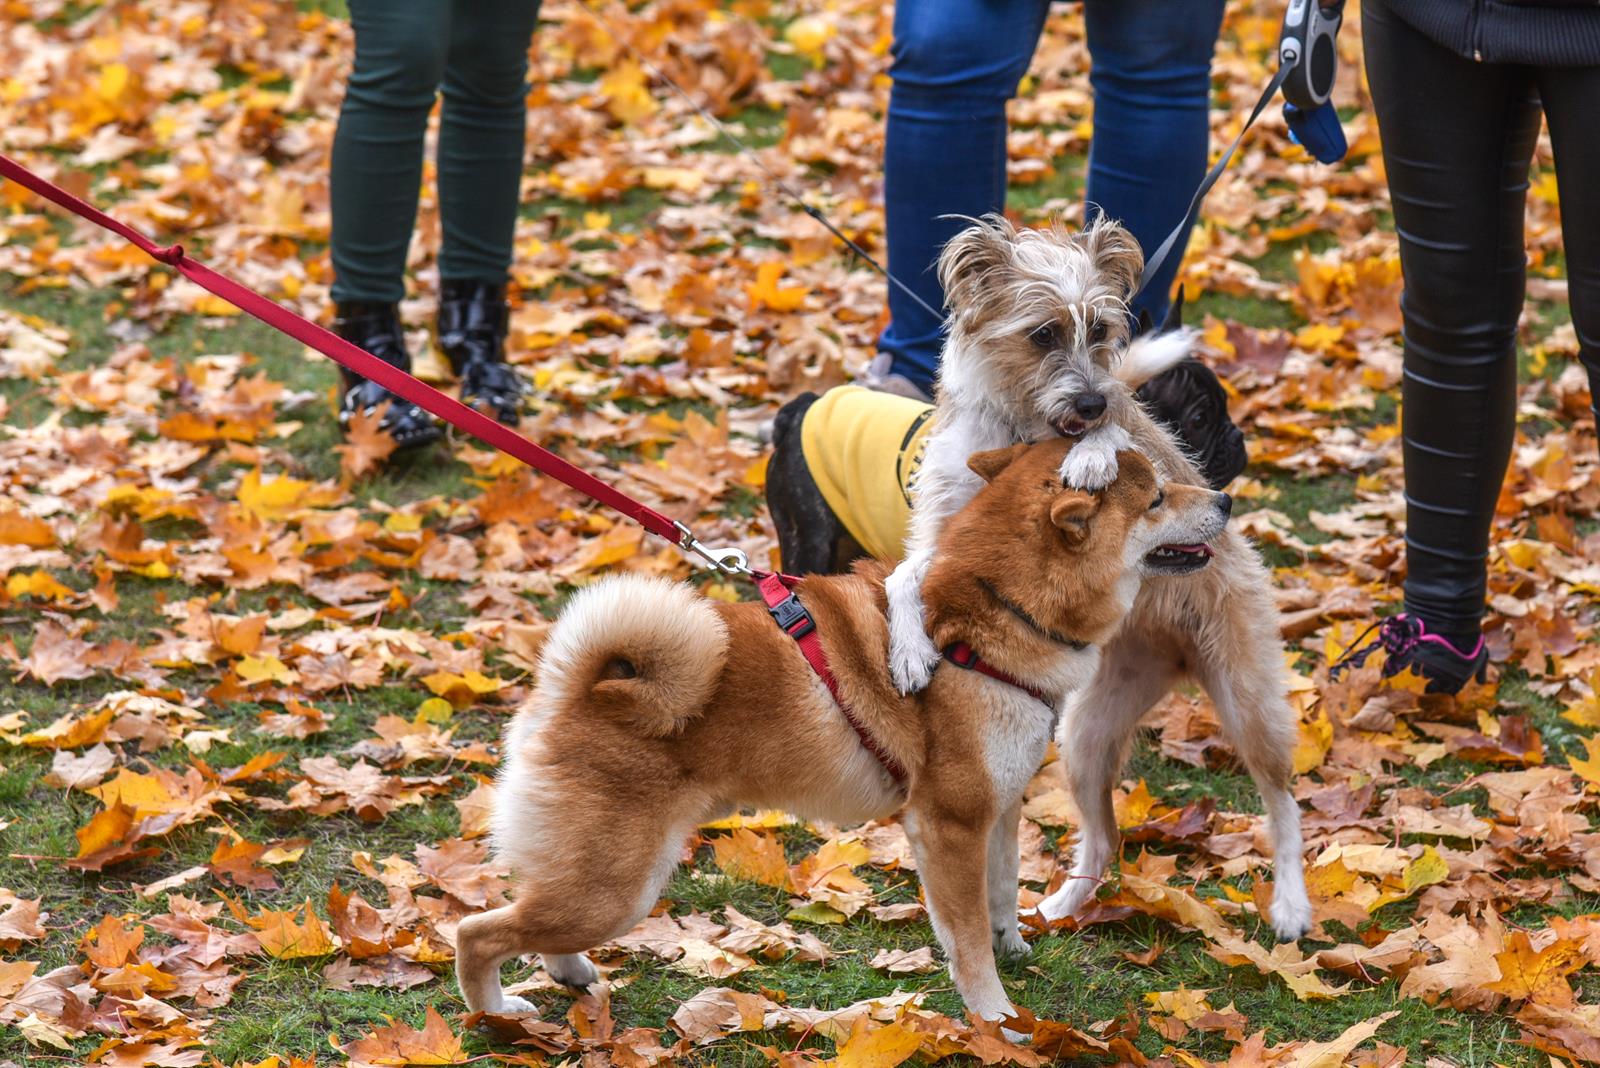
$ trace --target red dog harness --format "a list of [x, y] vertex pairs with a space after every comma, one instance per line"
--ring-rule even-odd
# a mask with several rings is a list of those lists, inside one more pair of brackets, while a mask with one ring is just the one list
[[[756, 572], [757, 585], [772, 617], [779, 627], [795, 641], [802, 655], [828, 690], [863, 746], [879, 763], [904, 794], [908, 790], [909, 778], [905, 768], [867, 729], [843, 698], [826, 656], [813, 618], [792, 589], [795, 577], [777, 573]], [[983, 660], [968, 643], [958, 642], [944, 649], [944, 658], [960, 668], [974, 671], [1019, 689], [1048, 706], [1052, 703], [1045, 694]]]

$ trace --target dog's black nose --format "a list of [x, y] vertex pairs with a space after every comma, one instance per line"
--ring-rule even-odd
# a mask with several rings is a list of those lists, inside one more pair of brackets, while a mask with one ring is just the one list
[[1106, 411], [1106, 401], [1103, 395], [1096, 393], [1085, 393], [1077, 396], [1074, 401], [1074, 411], [1081, 418], [1085, 420], [1093, 420], [1098, 418]]
[[1219, 493], [1217, 496], [1217, 506], [1220, 512], [1225, 516], [1231, 516], [1232, 499], [1230, 495], [1226, 493]]

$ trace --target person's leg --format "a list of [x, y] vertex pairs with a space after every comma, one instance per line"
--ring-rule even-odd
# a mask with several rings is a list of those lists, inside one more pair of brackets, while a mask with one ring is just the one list
[[396, 303], [403, 298], [406, 254], [412, 236], [422, 173], [425, 132], [445, 63], [450, 0], [351, 0], [349, 7], [355, 35], [355, 58], [332, 147], [331, 197], [332, 215], [331, 254], [335, 275], [331, 294], [336, 302]]
[[511, 264], [524, 154], [528, 52], [539, 9], [538, 0], [452, 0], [449, 57], [444, 77], [437, 166], [443, 238], [440, 254], [439, 344], [461, 381], [461, 399], [512, 425], [518, 421], [523, 391], [522, 380], [503, 362], [509, 315], [505, 292]]
[[[357, 51], [334, 139], [331, 174], [333, 295], [337, 311], [334, 327], [341, 336], [388, 363], [409, 370], [411, 365], [398, 316], [398, 302], [405, 296], [404, 274], [420, 188], [426, 126], [444, 67], [450, 0], [349, 0]], [[341, 423], [359, 414], [383, 413], [381, 425], [403, 447], [417, 447], [438, 439], [440, 430], [428, 414], [360, 376], [345, 371]]]
[[[943, 309], [943, 295], [933, 269], [941, 247], [966, 224], [947, 215], [977, 216], [1004, 209], [1006, 186], [1006, 105], [1027, 69], [1048, 8], [1045, 2], [1010, 3], [1005, 0], [900, 0], [895, 9], [892, 78], [884, 158], [888, 268], [934, 310]], [[941, 314], [932, 314], [893, 284], [887, 289], [891, 321], [879, 341], [880, 353], [889, 356], [889, 369], [927, 391], [935, 377], [943, 341]]]
[[[1088, 166], [1086, 217], [1101, 213], [1126, 225], [1149, 257], [1182, 219], [1207, 166], [1209, 139], [1209, 104], [1211, 63], [1223, 13], [1224, 0], [1087, 0], [1085, 7], [1087, 38], [1092, 60], [1090, 79], [1094, 92], [1094, 127]], [[1148, 311], [1155, 322], [1163, 321], [1188, 234], [1184, 235], [1132, 311]]]
[[1383, 142], [1405, 286], [1401, 302], [1404, 323], [1403, 440], [1407, 510], [1406, 614], [1465, 654], [1474, 649], [1484, 608], [1489, 530], [1514, 438], [1516, 391], [1515, 332], [1524, 295], [1523, 215], [1528, 169], [1539, 126], [1539, 107], [1528, 68], [1474, 63], [1432, 42], [1398, 18], [1383, 0], [1364, 0], [1363, 23], [1368, 76]]
[[1557, 172], [1563, 240], [1572, 319], [1579, 340], [1580, 356], [1588, 372], [1595, 410], [1600, 413], [1600, 125], [1596, 124], [1595, 107], [1600, 98], [1600, 67], [1547, 69], [1539, 74], [1539, 87], [1550, 130]]
[[449, 53], [442, 84], [443, 96], [437, 162], [442, 238], [439, 262], [441, 280], [506, 284], [510, 265], [524, 155], [528, 52], [539, 9], [538, 0], [450, 0]]

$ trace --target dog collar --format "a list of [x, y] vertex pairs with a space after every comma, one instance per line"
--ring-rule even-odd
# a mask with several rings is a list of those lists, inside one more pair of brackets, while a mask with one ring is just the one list
[[1090, 643], [1058, 633], [1037, 621], [1021, 607], [1004, 596], [987, 580], [979, 578], [977, 583], [990, 597], [1038, 634], [1055, 643], [1067, 646], [1076, 651], [1082, 651], [1088, 648]]
[[956, 642], [943, 649], [943, 657], [948, 661], [963, 669], [975, 671], [1021, 690], [1050, 707], [1054, 707], [1048, 696], [1042, 691], [1023, 682], [983, 660], [967, 642]]
[[836, 677], [832, 673], [813, 618], [790, 587], [796, 578], [778, 573], [754, 572], [758, 587], [770, 614], [779, 627], [795, 641], [800, 652], [830, 693], [864, 748], [873, 756], [903, 794], [908, 792], [909, 777], [905, 768], [867, 729], [841, 695]]

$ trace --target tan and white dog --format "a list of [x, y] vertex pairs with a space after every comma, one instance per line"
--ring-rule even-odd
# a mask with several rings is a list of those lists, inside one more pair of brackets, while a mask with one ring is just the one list
[[[917, 479], [906, 556], [886, 582], [891, 633], [891, 671], [900, 690], [920, 687], [939, 654], [931, 628], [924, 624], [924, 573], [940, 550], [945, 523], [978, 489], [961, 459], [969, 452], [1058, 433], [1080, 438], [1060, 472], [1069, 485], [1095, 485], [1110, 475], [1128, 443], [1155, 461], [1163, 477], [1175, 483], [1205, 485], [1204, 477], [1174, 439], [1133, 398], [1131, 389], [1190, 354], [1192, 335], [1175, 331], [1123, 348], [1129, 300], [1143, 268], [1139, 247], [1124, 228], [1105, 221], [1074, 235], [1058, 229], [1018, 231], [1002, 218], [991, 215], [952, 239], [940, 257], [939, 272], [952, 310], [932, 426]], [[1140, 719], [1184, 675], [1199, 681], [1215, 704], [1224, 732], [1252, 776], [1264, 802], [1274, 851], [1273, 929], [1286, 940], [1308, 931], [1312, 913], [1304, 885], [1300, 812], [1290, 792], [1296, 719], [1288, 704], [1286, 668], [1268, 572], [1247, 540], [1231, 532], [1216, 540], [1214, 565], [1191, 577], [1154, 576], [1143, 584], [1125, 626], [1107, 646], [1094, 681], [1067, 701], [1059, 731], [1063, 763], [1083, 818], [1070, 880], [1039, 907], [1048, 920], [1074, 913], [1092, 897], [1118, 841], [1110, 794]]]
[[1098, 669], [1099, 644], [1115, 632], [1148, 575], [1205, 567], [1208, 541], [1224, 536], [1230, 499], [1205, 488], [1164, 484], [1148, 461], [1133, 451], [1118, 456], [1120, 475], [1095, 495], [1063, 488], [1058, 471], [1072, 443], [1058, 439], [978, 454], [969, 461], [984, 486], [948, 524], [925, 585], [932, 634], [942, 647], [966, 641], [995, 668], [1035, 690], [947, 663], [918, 696], [901, 696], [888, 676], [883, 564], [865, 563], [851, 575], [807, 577], [797, 589], [813, 618], [843, 699], [877, 749], [904, 770], [905, 792], [863, 741], [788, 635], [755, 603], [727, 605], [661, 579], [625, 576], [606, 579], [574, 596], [542, 648], [536, 690], [508, 729], [492, 824], [495, 849], [513, 872], [514, 902], [462, 921], [457, 936], [457, 976], [470, 1010], [531, 1012], [528, 1001], [503, 994], [499, 966], [518, 954], [540, 952], [553, 979], [580, 988], [598, 978], [584, 951], [627, 931], [653, 908], [693, 828], [741, 806], [765, 807], [849, 825], [904, 809], [933, 925], [969, 1013], [993, 1021], [1013, 1014], [995, 967], [995, 952], [1025, 951], [1017, 926], [1017, 829], [1022, 790], [1042, 759], [1061, 697], [1083, 686]]

